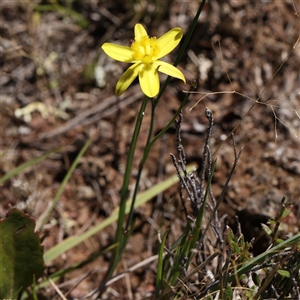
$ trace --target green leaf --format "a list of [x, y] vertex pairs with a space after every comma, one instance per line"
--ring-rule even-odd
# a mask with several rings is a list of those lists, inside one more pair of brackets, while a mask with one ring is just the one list
[[241, 252], [240, 249], [240, 248], [237, 243], [236, 243], [232, 241], [230, 245], [232, 249], [232, 253], [235, 254], [239, 254]]
[[279, 269], [277, 272], [279, 274], [284, 277], [290, 278], [290, 272], [286, 270]]
[[229, 284], [224, 291], [224, 299], [229, 300], [229, 299], [233, 299], [233, 291], [231, 286]]
[[276, 244], [280, 244], [285, 240], [281, 239], [278, 239], [280, 238], [276, 239]]
[[289, 215], [291, 211], [292, 210], [288, 208], [284, 208], [283, 212], [282, 213], [281, 219], [283, 219]]
[[252, 275], [252, 279], [256, 286], [260, 286], [261, 284], [260, 278], [259, 277], [257, 273], [255, 272], [254, 272], [250, 275]]
[[272, 230], [266, 225], [262, 223], [261, 224], [261, 225], [263, 229], [268, 235], [272, 235]]
[[239, 247], [242, 249], [244, 249], [246, 245], [245, 240], [243, 235], [241, 235], [239, 239]]
[[32, 218], [17, 209], [12, 209], [7, 215], [5, 219], [0, 219], [0, 299], [16, 299], [19, 292], [25, 289], [29, 286], [43, 274], [44, 267], [43, 254], [43, 248], [40, 244], [40, 241], [37, 233], [34, 233], [35, 223]]
[[276, 223], [277, 222], [273, 219], [271, 219], [266, 223], [270, 225], [275, 225]]
[[234, 240], [234, 235], [232, 230], [229, 226], [227, 229], [227, 240], [229, 244]]

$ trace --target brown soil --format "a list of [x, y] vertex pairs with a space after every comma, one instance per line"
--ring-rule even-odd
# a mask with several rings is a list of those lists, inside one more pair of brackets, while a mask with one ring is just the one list
[[[119, 203], [119, 195], [129, 144], [142, 97], [138, 82], [134, 83], [119, 99], [114, 94], [115, 83], [127, 66], [109, 59], [100, 48], [105, 41], [128, 45], [133, 36], [134, 23], [142, 22], [150, 35], [160, 36], [173, 27], [179, 26], [186, 32], [198, 7], [198, 1], [133, 1], [60, 1], [63, 11], [37, 10], [52, 1], [29, 1], [3, 0], [1, 6], [1, 125], [1, 176], [22, 163], [57, 147], [63, 148], [32, 168], [26, 170], [5, 183], [1, 188], [0, 217], [4, 217], [9, 208], [16, 206], [26, 211], [40, 222], [42, 214], [53, 199], [67, 171], [84, 144], [91, 135], [95, 134], [94, 141], [75, 170], [41, 235], [47, 235], [43, 243], [46, 251], [67, 237], [84, 232], [108, 217]], [[199, 102], [194, 109], [189, 110], [204, 94], [197, 93], [191, 96], [183, 114], [182, 139], [188, 162], [200, 163], [207, 122], [204, 114], [205, 106], [213, 111], [215, 123], [210, 146], [217, 159], [217, 169], [212, 183], [215, 196], [219, 195], [229, 173], [234, 158], [231, 138], [225, 139], [236, 125], [235, 138], [238, 150], [244, 146], [241, 158], [219, 212], [228, 215], [228, 222], [234, 227], [234, 215], [239, 216], [245, 236], [249, 239], [261, 236], [260, 223], [276, 216], [283, 195], [295, 206], [280, 230], [284, 235], [298, 232], [300, 224], [300, 162], [300, 120], [299, 116], [300, 90], [299, 66], [300, 62], [299, 44], [293, 49], [299, 36], [299, 2], [276, 1], [268, 2], [230, 1], [212, 1], [206, 4], [186, 53], [179, 65], [187, 80], [198, 79], [198, 93], [225, 92], [209, 95]], [[136, 227], [118, 269], [118, 273], [157, 253], [157, 228], [171, 228], [171, 237], [180, 233], [183, 216], [177, 185], [138, 209]], [[70, 299], [80, 298], [98, 286], [108, 266], [109, 253], [68, 274], [56, 285]], [[169, 154], [176, 152], [175, 130], [171, 129], [154, 146], [146, 163], [140, 190], [146, 189], [175, 173]], [[111, 285], [102, 299], [146, 299], [154, 290], [156, 262], [141, 268]], [[112, 243], [116, 226], [113, 224], [49, 264], [47, 270], [49, 274], [83, 260]], [[156, 108], [155, 134], [164, 127], [179, 106], [189, 85], [173, 79]], [[150, 115], [148, 106], [137, 148], [132, 175], [132, 188], [146, 139]], [[60, 299], [52, 286], [40, 291], [40, 299]], [[94, 76], [95, 67], [107, 74], [103, 86]], [[253, 250], [258, 254], [266, 246], [260, 239]], [[34, 107], [33, 111], [20, 116], [17, 109]], [[260, 102], [247, 114], [256, 99]], [[174, 62], [176, 50], [168, 58]]]

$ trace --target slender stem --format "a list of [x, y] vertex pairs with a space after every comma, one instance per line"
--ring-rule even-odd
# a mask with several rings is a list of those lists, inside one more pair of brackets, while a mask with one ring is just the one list
[[[139, 188], [139, 185], [141, 177], [143, 167], [146, 159], [140, 162], [134, 191], [132, 199], [132, 201], [129, 214], [126, 225], [125, 230], [128, 230], [130, 225], [131, 225], [133, 216], [135, 202]], [[151, 118], [146, 145], [146, 146], [145, 150], [149, 144], [151, 140], [153, 131], [155, 116], [155, 110], [157, 102], [152, 98], [151, 101], [152, 105], [151, 114]]]
[[136, 122], [136, 123], [130, 146], [124, 175], [123, 184], [121, 190], [121, 198], [118, 218], [117, 229], [115, 239], [116, 243], [118, 243], [118, 246], [114, 252], [108, 272], [106, 275], [106, 280], [110, 279], [116, 267], [124, 248], [124, 238], [123, 227], [125, 216], [126, 201], [128, 197], [128, 189], [131, 171], [134, 154], [142, 122], [148, 99], [149, 98], [145, 96], [142, 103]]
[[129, 216], [127, 222], [126, 228], [127, 230], [132, 222], [134, 208], [137, 195], [142, 172], [145, 163], [147, 159], [149, 153], [153, 145], [170, 127], [172, 125], [179, 114], [181, 110], [186, 103], [191, 93], [187, 93], [183, 101], [173, 117], [170, 122], [166, 125], [164, 129], [151, 140], [151, 139], [153, 128], [155, 114], [156, 101], [152, 101], [152, 109], [151, 122], [148, 136], [147, 143], [145, 148], [143, 157], [139, 165], [138, 175], [137, 176], [136, 183], [131, 205]]

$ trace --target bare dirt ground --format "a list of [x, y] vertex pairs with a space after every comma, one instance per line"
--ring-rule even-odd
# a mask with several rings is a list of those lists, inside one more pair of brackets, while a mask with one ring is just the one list
[[[12, 207], [19, 206], [38, 220], [53, 198], [69, 167], [89, 136], [96, 133], [96, 137], [73, 174], [57, 205], [41, 235], [48, 233], [43, 243], [46, 251], [66, 237], [84, 232], [110, 215], [119, 202], [119, 194], [129, 143], [142, 96], [136, 81], [120, 99], [114, 96], [115, 83], [127, 66], [109, 59], [100, 48], [104, 42], [116, 42], [127, 46], [133, 37], [133, 27], [138, 22], [143, 23], [151, 36], [160, 36], [171, 28], [179, 26], [186, 32], [199, 5], [197, 1], [120, 1], [88, 0], [82, 1], [27, 1], [2, 0], [1, 5], [0, 43], [1, 57], [1, 176], [26, 161], [57, 147], [64, 147], [36, 166], [16, 176], [1, 187], [0, 218]], [[294, 48], [300, 33], [299, 1], [211, 1], [205, 6], [185, 56], [179, 65], [187, 80], [198, 79], [198, 94], [192, 95], [183, 115], [182, 139], [188, 162], [201, 163], [202, 148], [207, 121], [204, 114], [205, 106], [213, 111], [215, 123], [210, 145], [218, 161], [213, 186], [215, 196], [219, 195], [229, 173], [233, 160], [233, 147], [230, 139], [224, 140], [236, 125], [235, 136], [238, 149], [244, 147], [242, 155], [219, 213], [228, 215], [228, 222], [234, 227], [234, 215], [239, 216], [245, 236], [249, 239], [261, 236], [260, 224], [275, 216], [284, 195], [295, 207], [282, 228], [283, 235], [298, 232], [300, 224], [300, 142], [300, 77], [299, 73], [300, 57], [299, 44]], [[157, 253], [157, 228], [171, 228], [171, 233], [181, 228], [182, 213], [177, 186], [137, 210], [137, 225], [117, 272], [119, 272]], [[169, 154], [177, 152], [174, 130], [170, 130], [163, 139], [157, 142], [148, 159], [142, 181], [142, 191], [175, 173]], [[107, 269], [109, 254], [67, 275], [58, 286], [69, 299], [80, 298], [98, 285]], [[144, 299], [154, 291], [155, 267], [155, 263], [136, 271], [109, 287], [102, 299]], [[113, 242], [114, 224], [48, 265], [48, 274], [71, 265], [84, 259]], [[158, 105], [154, 132], [163, 128], [178, 108], [189, 86], [173, 79]], [[132, 184], [145, 142], [151, 111], [146, 111], [142, 133], [137, 149]], [[51, 286], [42, 290], [39, 295], [43, 299], [60, 299]], [[206, 92], [226, 92], [206, 96], [193, 110], [189, 110]], [[262, 238], [255, 244], [254, 253], [259, 253], [265, 246]], [[243, 118], [256, 99], [260, 101], [247, 116]], [[175, 60], [176, 51], [169, 56], [170, 62]]]

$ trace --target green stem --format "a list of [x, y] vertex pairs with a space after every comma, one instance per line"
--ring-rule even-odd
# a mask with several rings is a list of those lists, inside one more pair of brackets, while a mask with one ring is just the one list
[[[130, 209], [129, 214], [126, 225], [125, 230], [128, 230], [130, 225], [131, 225], [133, 216], [135, 202], [139, 188], [139, 185], [141, 177], [142, 171], [145, 161], [142, 162], [144, 163], [140, 163], [139, 166], [138, 173], [137, 177], [134, 191], [131, 205]], [[153, 131], [155, 116], [155, 110], [157, 102], [152, 98], [151, 101], [152, 105], [151, 114], [151, 119], [149, 128], [147, 141], [146, 144], [146, 149], [149, 144], [151, 140]]]
[[128, 197], [128, 189], [134, 154], [142, 122], [148, 99], [149, 98], [145, 96], [142, 103], [138, 116], [135, 127], [131, 142], [126, 165], [124, 176], [123, 183], [121, 190], [121, 198], [118, 218], [117, 229], [116, 233], [115, 242], [118, 243], [118, 246], [114, 252], [112, 260], [110, 266], [106, 275], [106, 280], [110, 279], [116, 267], [125, 246], [123, 245], [124, 241], [123, 224], [124, 224], [125, 215], [126, 201]]
[[147, 143], [145, 148], [143, 157], [139, 165], [138, 175], [137, 176], [135, 188], [133, 196], [130, 210], [129, 215], [126, 226], [126, 230], [127, 230], [132, 222], [133, 215], [135, 203], [139, 187], [139, 185], [143, 168], [153, 144], [169, 129], [174, 122], [175, 120], [186, 103], [191, 93], [187, 93], [183, 101], [173, 117], [170, 122], [166, 125], [164, 129], [151, 140], [152, 132], [153, 132], [153, 128], [155, 113], [156, 101], [152, 101], [152, 110], [150, 127], [148, 135]]

